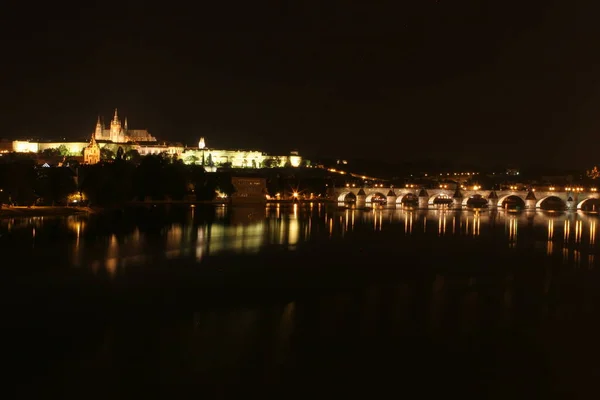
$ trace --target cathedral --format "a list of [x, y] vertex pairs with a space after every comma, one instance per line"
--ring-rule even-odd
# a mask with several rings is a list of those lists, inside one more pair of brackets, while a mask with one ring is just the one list
[[157, 142], [157, 139], [151, 135], [147, 130], [139, 130], [129, 129], [127, 119], [126, 117], [122, 125], [118, 115], [117, 109], [115, 109], [114, 116], [110, 123], [110, 127], [108, 129], [103, 126], [99, 116], [98, 118], [94, 135], [95, 140], [108, 141], [115, 143], [142, 142]]

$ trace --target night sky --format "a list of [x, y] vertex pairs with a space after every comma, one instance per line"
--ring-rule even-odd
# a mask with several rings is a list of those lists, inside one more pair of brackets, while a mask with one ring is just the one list
[[546, 163], [553, 166], [588, 167], [600, 161], [597, 144], [600, 137], [600, 7], [596, 1], [462, 1], [458, 0], [360, 1], [325, 1], [151, 2], [101, 2], [87, 7], [74, 2], [24, 2], [2, 7], [0, 29], [3, 55], [0, 59], [0, 136], [80, 137], [92, 133], [98, 113], [109, 119], [115, 106], [129, 121], [130, 128], [146, 128], [159, 138], [195, 146], [202, 135], [210, 147], [251, 148], [283, 153], [295, 148], [305, 155], [381, 158], [391, 162], [432, 158], [455, 158], [483, 163]]

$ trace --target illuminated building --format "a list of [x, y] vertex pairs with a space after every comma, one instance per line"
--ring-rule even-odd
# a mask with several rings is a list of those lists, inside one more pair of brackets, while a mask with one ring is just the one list
[[87, 147], [83, 149], [84, 164], [95, 164], [100, 162], [100, 148], [97, 143], [95, 139], [95, 135], [92, 135], [91, 140]]
[[303, 158], [295, 151], [286, 156], [273, 156], [257, 150], [237, 150], [215, 149], [207, 147], [204, 137], [201, 137], [197, 148], [185, 148], [182, 154], [183, 163], [189, 164], [204, 165], [208, 171], [216, 170], [217, 167], [228, 165], [235, 168], [252, 168], [275, 167], [282, 167], [286, 166], [295, 167], [300, 167]]
[[160, 142], [146, 130], [139, 130], [129, 129], [127, 119], [122, 124], [116, 108], [108, 129], [104, 127], [99, 116], [90, 142], [85, 141], [75, 142], [49, 142], [16, 140], [8, 143], [1, 148], [6, 148], [5, 153], [9, 148], [18, 153], [40, 153], [49, 149], [56, 149], [61, 150], [61, 154], [72, 157], [84, 155], [84, 162], [90, 164], [96, 163], [100, 155], [100, 150], [106, 148], [115, 154], [121, 146], [124, 151], [135, 150], [142, 156], [156, 154], [165, 154], [178, 157], [186, 164], [204, 166], [207, 171], [214, 172], [219, 167], [248, 168], [281, 167], [300, 167], [303, 158], [295, 151], [283, 156], [270, 155], [258, 150], [239, 150], [217, 149], [207, 147], [204, 137], [200, 138], [197, 147], [185, 147], [181, 144]]
[[157, 139], [150, 134], [147, 130], [137, 130], [129, 129], [127, 118], [125, 118], [123, 126], [118, 116], [117, 108], [115, 110], [113, 118], [108, 129], [103, 126], [99, 116], [96, 124], [96, 128], [94, 134], [96, 140], [109, 141], [114, 143], [143, 142], [157, 142]]

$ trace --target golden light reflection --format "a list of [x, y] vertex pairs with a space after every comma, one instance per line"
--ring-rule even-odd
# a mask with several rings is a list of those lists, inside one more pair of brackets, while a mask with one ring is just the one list
[[573, 261], [575, 265], [576, 268], [581, 266], [581, 252], [578, 250], [573, 250]]
[[447, 217], [445, 213], [444, 212], [442, 216], [441, 214], [438, 220], [438, 235], [441, 236], [445, 234], [446, 232], [446, 227]]
[[412, 233], [413, 225], [413, 212], [411, 211], [404, 213], [405, 219], [404, 217], [405, 223], [405, 234], [410, 234]]
[[548, 240], [549, 242], [553, 240], [554, 232], [554, 221], [553, 219], [549, 219], [548, 222]]
[[595, 259], [595, 255], [593, 254], [589, 254], [588, 257], [588, 267], [589, 269], [593, 269], [594, 267]]
[[183, 231], [181, 224], [173, 224], [168, 228], [167, 235], [167, 250], [173, 250], [180, 247], [182, 243]]
[[577, 220], [575, 224], [575, 243], [579, 243], [581, 242], [582, 230], [582, 222], [581, 220]]
[[564, 225], [564, 240], [565, 242], [569, 241], [570, 233], [570, 222], [569, 220], [565, 220]]
[[106, 260], [106, 264], [105, 264], [108, 275], [112, 278], [116, 275], [117, 267], [117, 263], [118, 259], [116, 258], [109, 258], [107, 259]]
[[349, 216], [349, 211], [347, 208], [345, 211], [345, 229], [348, 230], [349, 224], [350, 223]]
[[297, 219], [293, 219], [289, 221], [288, 232], [288, 244], [291, 245], [295, 245], [298, 243], [300, 230], [299, 222]]
[[511, 216], [508, 223], [509, 225], [509, 242], [510, 240], [514, 246], [514, 242], [516, 242], [518, 233], [518, 221], [516, 217], [512, 216]]
[[480, 233], [480, 224], [481, 220], [480, 215], [478, 212], [476, 212], [473, 217], [473, 228], [472, 230], [473, 236], [478, 236]]
[[118, 257], [119, 250], [119, 246], [117, 238], [115, 234], [112, 234], [109, 240], [107, 255], [107, 257]]
[[207, 227], [203, 226], [198, 228], [197, 232], [196, 247], [196, 261], [200, 261], [203, 257], [204, 256], [205, 240], [205, 232], [206, 228]]
[[595, 244], [596, 230], [596, 225], [597, 221], [593, 219], [591, 220], [590, 221], [590, 229], [589, 233], [590, 239], [590, 245], [594, 245]]
[[333, 234], [333, 218], [330, 218], [329, 221], [329, 237], [331, 238]]

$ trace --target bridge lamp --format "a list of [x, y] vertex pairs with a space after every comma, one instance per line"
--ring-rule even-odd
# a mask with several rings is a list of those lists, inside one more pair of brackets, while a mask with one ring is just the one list
[[346, 183], [346, 187], [349, 187], [351, 185], [348, 183]]
[[596, 192], [597, 190], [597, 188], [593, 187], [595, 188], [591, 188], [592, 193], [593, 192]]
[[549, 187], [550, 192], [551, 191], [554, 191], [556, 189], [553, 187]]
[[293, 196], [294, 198], [298, 198], [298, 192], [293, 192]]
[[353, 183], [352, 186], [353, 187], [357, 186]]

